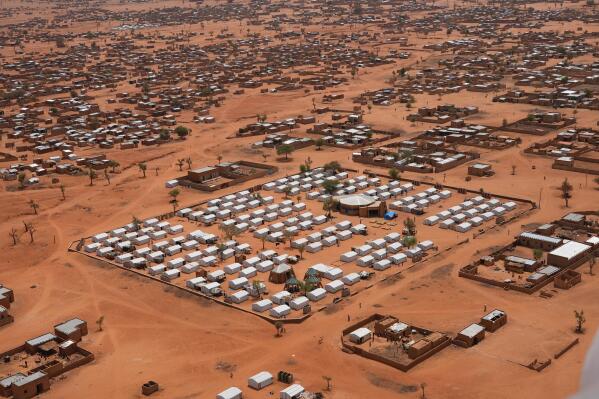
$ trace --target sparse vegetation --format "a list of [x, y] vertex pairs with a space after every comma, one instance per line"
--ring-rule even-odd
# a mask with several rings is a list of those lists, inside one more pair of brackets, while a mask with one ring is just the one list
[[30, 200], [29, 203], [29, 205], [33, 211], [35, 215], [38, 215], [39, 204], [34, 201], [35, 200]]
[[147, 164], [143, 162], [139, 162], [141, 163], [138, 163], [138, 168], [142, 173], [143, 178], [146, 178]]
[[180, 194], [180, 190], [178, 189], [174, 189], [170, 191], [169, 190], [169, 195], [172, 199], [169, 201], [173, 208], [173, 212], [175, 212], [179, 204], [177, 198]]
[[584, 310], [580, 310], [580, 311], [575, 310], [574, 313], [576, 321], [576, 325], [575, 332], [579, 334], [580, 334], [584, 333], [584, 325], [586, 322], [586, 318], [584, 314]]
[[569, 201], [572, 197], [572, 194], [573, 186], [569, 183], [567, 178], [565, 178], [559, 188], [561, 194], [561, 198], [563, 199], [565, 203], [565, 207], [568, 208], [569, 206]]
[[390, 178], [393, 180], [399, 180], [400, 176], [400, 174], [399, 170], [395, 168], [391, 168], [388, 173], [389, 173]]

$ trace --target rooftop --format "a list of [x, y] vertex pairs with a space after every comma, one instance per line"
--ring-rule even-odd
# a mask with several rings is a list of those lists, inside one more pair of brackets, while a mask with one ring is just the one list
[[571, 259], [586, 251], [590, 250], [591, 246], [574, 241], [569, 241], [550, 252], [550, 255], [561, 257], [568, 259]]
[[372, 204], [377, 200], [373, 197], [368, 195], [362, 194], [353, 194], [351, 195], [345, 195], [336, 197], [339, 203], [345, 206], [367, 206]]
[[475, 336], [481, 332], [482, 331], [484, 331], [484, 327], [483, 327], [478, 324], [471, 324], [471, 325], [467, 327], [460, 332], [460, 334], [471, 338]]

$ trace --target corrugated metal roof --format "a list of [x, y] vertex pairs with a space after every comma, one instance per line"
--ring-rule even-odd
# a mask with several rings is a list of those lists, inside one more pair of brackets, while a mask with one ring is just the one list
[[30, 340], [26, 341], [27, 344], [33, 346], [38, 346], [53, 340], [57, 338], [56, 337], [53, 333], [48, 333], [41, 336], [34, 338]]
[[536, 240], [543, 241], [555, 244], [559, 244], [562, 240], [558, 238], [554, 237], [547, 236], [535, 233], [529, 232], [524, 232], [519, 235], [523, 237]]

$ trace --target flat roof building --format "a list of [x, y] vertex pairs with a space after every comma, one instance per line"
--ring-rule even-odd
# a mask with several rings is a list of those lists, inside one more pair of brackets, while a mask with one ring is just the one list
[[568, 267], [585, 257], [590, 252], [592, 247], [588, 245], [574, 241], [567, 241], [562, 245], [549, 252], [547, 256], [547, 263], [561, 268]]
[[469, 347], [473, 346], [477, 344], [484, 339], [485, 333], [485, 328], [478, 324], [472, 324], [459, 332], [454, 341], [457, 344], [464, 347]]
[[481, 318], [480, 324], [486, 331], [493, 332], [495, 331], [507, 323], [507, 314], [501, 310], [495, 309], [489, 313]]

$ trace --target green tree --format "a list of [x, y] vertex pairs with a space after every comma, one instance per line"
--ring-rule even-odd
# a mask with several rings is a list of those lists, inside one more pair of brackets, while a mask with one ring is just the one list
[[178, 159], [176, 163], [179, 168], [179, 171], [182, 171], [182, 169], [185, 163], [185, 160], [183, 159]]
[[327, 179], [322, 183], [322, 187], [327, 194], [332, 195], [337, 191], [339, 184], [340, 183], [336, 180], [332, 179]]
[[316, 288], [313, 283], [312, 283], [308, 281], [304, 281], [298, 280], [298, 283], [299, 291], [305, 295]]
[[173, 207], [173, 212], [175, 212], [177, 207], [178, 207], [179, 203], [177, 199], [177, 198], [180, 194], [180, 190], [178, 189], [174, 189], [168, 192], [169, 195], [172, 199], [169, 201]]
[[283, 145], [278, 146], [276, 151], [278, 155], [285, 155], [285, 160], [288, 160], [288, 156], [294, 152], [292, 151], [294, 151], [292, 146], [287, 144], [283, 144]]
[[410, 248], [416, 245], [417, 241], [415, 236], [407, 235], [409, 236], [404, 236], [402, 239], [402, 245], [405, 247]]
[[541, 249], [537, 248], [536, 247], [533, 251], [533, 257], [538, 261], [542, 259], [543, 255], [543, 251]]
[[319, 138], [317, 139], [316, 139], [314, 143], [315, 143], [316, 149], [320, 151], [325, 143], [324, 139], [323, 138]]
[[399, 170], [395, 168], [391, 168], [388, 173], [389, 173], [390, 178], [393, 180], [399, 180], [400, 174]]
[[333, 209], [336, 209], [336, 201], [331, 197], [328, 198], [327, 197], [323, 203], [323, 210], [327, 212], [327, 218], [331, 218]]
[[406, 218], [403, 223], [409, 235], [414, 236], [416, 235], [416, 224], [413, 218]]
[[342, 168], [339, 162], [337, 161], [333, 161], [329, 162], [324, 165], [323, 166], [324, 171], [335, 173], [342, 171]]
[[183, 126], [180, 125], [175, 128], [175, 135], [176, 133], [178, 137], [182, 139], [189, 135], [189, 129]]
[[223, 234], [225, 240], [230, 240], [234, 238], [238, 233], [238, 231], [235, 226], [236, 225], [229, 224], [231, 225], [220, 224], [219, 228]]

